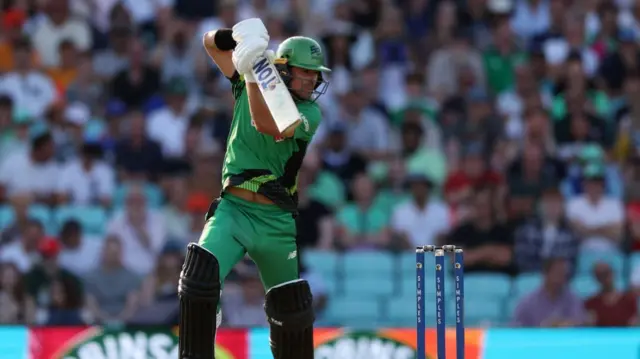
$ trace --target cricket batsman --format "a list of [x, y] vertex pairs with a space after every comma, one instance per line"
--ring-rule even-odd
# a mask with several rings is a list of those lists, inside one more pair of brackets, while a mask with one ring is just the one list
[[[288, 38], [279, 46], [275, 55], [267, 50], [269, 35], [262, 21], [255, 18], [239, 22], [231, 29], [224, 28], [206, 33], [202, 42], [208, 54], [231, 83], [235, 102], [232, 122], [222, 171], [223, 189], [220, 198], [213, 202], [207, 214], [206, 223], [198, 243], [189, 244], [180, 278], [179, 291], [181, 313], [179, 327], [180, 332], [179, 347], [181, 359], [214, 359], [215, 332], [221, 321], [219, 305], [223, 281], [235, 265], [248, 253], [259, 269], [266, 294], [264, 307], [270, 327], [270, 346], [275, 359], [313, 359], [313, 327], [314, 317], [310, 287], [306, 281], [299, 278], [295, 218], [297, 207], [296, 181], [307, 147], [321, 120], [320, 108], [315, 101], [327, 88], [322, 75], [331, 71], [324, 64], [324, 56], [318, 43], [311, 38], [298, 36]], [[283, 135], [278, 129], [252, 74], [252, 66], [265, 52], [275, 65], [290, 94], [296, 103], [301, 121], [295, 130]]]

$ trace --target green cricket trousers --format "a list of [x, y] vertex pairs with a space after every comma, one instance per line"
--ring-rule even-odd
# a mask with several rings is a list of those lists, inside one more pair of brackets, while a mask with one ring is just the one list
[[264, 288], [268, 290], [277, 285], [299, 279], [298, 255], [296, 241], [296, 224], [292, 214], [284, 211], [275, 205], [263, 204], [250, 202], [232, 194], [225, 193], [223, 197], [213, 204], [208, 214], [204, 229], [199, 240], [200, 245], [215, 255], [219, 263], [220, 269], [220, 282], [223, 283], [225, 278], [237, 263], [247, 254], [257, 265]]

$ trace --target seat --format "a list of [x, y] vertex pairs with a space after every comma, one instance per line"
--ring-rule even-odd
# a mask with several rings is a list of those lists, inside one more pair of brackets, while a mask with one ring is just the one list
[[464, 276], [464, 294], [470, 298], [493, 298], [501, 300], [510, 294], [512, 281], [509, 276], [502, 274], [469, 274]]
[[[402, 295], [403, 296], [394, 297], [387, 301], [387, 318], [390, 322], [399, 323], [403, 323], [402, 327], [416, 327], [417, 300], [416, 296]], [[426, 326], [435, 326], [435, 320], [436, 316], [435, 307], [435, 297], [427, 297], [426, 296], [424, 310]]]
[[629, 267], [631, 271], [632, 271], [637, 268], [640, 268], [640, 252], [633, 252], [629, 257]]
[[363, 296], [391, 296], [394, 292], [394, 286], [393, 277], [390, 272], [388, 275], [381, 275], [366, 277], [355, 277], [347, 275], [344, 279], [344, 295]]
[[583, 275], [579, 276], [572, 280], [571, 287], [575, 294], [584, 299], [585, 299], [597, 293], [599, 289], [599, 285], [597, 281], [593, 277], [589, 275]]
[[63, 206], [55, 210], [54, 215], [54, 221], [58, 229], [67, 221], [71, 219], [77, 220], [80, 224], [85, 234], [90, 235], [101, 235], [105, 233], [106, 225], [108, 219], [107, 214], [104, 208], [96, 206]]
[[481, 298], [475, 298], [474, 296], [473, 300], [465, 301], [464, 312], [465, 325], [470, 327], [473, 326], [480, 326], [495, 325], [504, 321], [503, 309], [504, 301], [492, 300], [484, 300]]
[[378, 300], [372, 298], [348, 296], [337, 296], [329, 299], [328, 307], [324, 315], [326, 321], [342, 325], [353, 325], [361, 322], [363, 327], [369, 326], [371, 322], [378, 320], [380, 309], [380, 304]]
[[625, 269], [625, 256], [620, 253], [612, 252], [602, 252], [584, 251], [579, 254], [577, 266], [577, 275], [583, 275], [587, 274], [591, 275], [595, 264], [599, 262], [604, 262], [609, 264], [613, 270], [616, 277], [624, 277]]
[[514, 297], [519, 298], [536, 290], [543, 282], [543, 278], [541, 274], [537, 273], [526, 273], [518, 276], [515, 280], [513, 287], [513, 293]]
[[11, 220], [10, 215], [11, 217], [11, 210], [10, 206], [6, 205], [0, 205], [0, 230], [2, 230], [9, 226], [11, 224]]
[[314, 271], [320, 273], [325, 279], [329, 277], [334, 277], [336, 276], [339, 259], [339, 254], [329, 251], [310, 250], [306, 250], [302, 253], [303, 257], [302, 260], [305, 265]]
[[383, 276], [387, 275], [388, 276], [394, 274], [395, 262], [395, 257], [391, 254], [381, 251], [373, 251], [369, 252], [351, 252], [344, 255], [343, 256], [344, 273], [346, 277], [366, 277], [382, 275]]
[[[44, 228], [46, 233], [51, 234], [55, 231], [52, 225], [52, 219], [51, 210], [46, 206], [39, 204], [34, 204], [29, 206], [27, 214], [28, 214], [29, 218], [34, 219], [41, 223]], [[9, 205], [0, 207], [0, 229], [3, 229], [11, 225], [15, 220], [15, 210]]]

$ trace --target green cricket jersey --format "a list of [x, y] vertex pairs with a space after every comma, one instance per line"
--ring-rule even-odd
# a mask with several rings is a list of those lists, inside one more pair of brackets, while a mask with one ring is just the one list
[[235, 101], [233, 117], [227, 144], [222, 173], [223, 189], [233, 186], [245, 189], [262, 194], [286, 211], [295, 212], [297, 208], [297, 178], [307, 147], [321, 120], [321, 113], [318, 105], [314, 102], [298, 102], [297, 106], [300, 113], [302, 122], [296, 129], [293, 138], [276, 138], [261, 133], [256, 130], [251, 117], [246, 86], [243, 78], [236, 72], [230, 80]]

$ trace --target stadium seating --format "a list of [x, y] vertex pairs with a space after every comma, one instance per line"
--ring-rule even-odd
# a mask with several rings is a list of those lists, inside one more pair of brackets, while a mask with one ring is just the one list
[[[51, 212], [48, 207], [41, 205], [31, 205], [28, 210], [28, 215], [32, 218], [39, 221], [43, 225], [46, 233], [51, 234], [55, 229], [52, 223], [52, 216]], [[0, 206], [0, 230], [4, 229], [13, 223], [15, 219], [15, 213], [12, 207], [8, 206]]]
[[[415, 274], [416, 270], [415, 253], [407, 252], [396, 254], [385, 252], [352, 252], [343, 254], [309, 250], [304, 253], [304, 260], [308, 267], [322, 274], [324, 279], [335, 292], [330, 299], [330, 307], [322, 321], [337, 323], [357, 323], [358, 318], [367, 317], [369, 321], [388, 326], [414, 326], [416, 318]], [[523, 274], [513, 278], [499, 274], [484, 274], [466, 273], [465, 278], [465, 323], [469, 326], [500, 326], [510, 322], [517, 303], [526, 295], [539, 288], [543, 281], [542, 274]], [[631, 268], [640, 265], [640, 253], [627, 257], [615, 254], [610, 257], [588, 253], [581, 253], [579, 269], [570, 286], [576, 294], [585, 299], [597, 292], [599, 287], [591, 272], [592, 266], [600, 260], [610, 263], [616, 274], [616, 286], [621, 289], [627, 288], [628, 273]], [[424, 290], [425, 298], [425, 314], [428, 326], [433, 326], [435, 322], [435, 288], [433, 284], [434, 270], [433, 257], [427, 257], [426, 261]], [[449, 270], [445, 284], [446, 312], [447, 325], [453, 326], [455, 322], [455, 285]]]
[[584, 252], [580, 254], [577, 266], [577, 275], [591, 275], [594, 264], [598, 262], [604, 262], [609, 264], [612, 268], [617, 276], [623, 276], [625, 269], [625, 256], [619, 253], [603, 252]]

